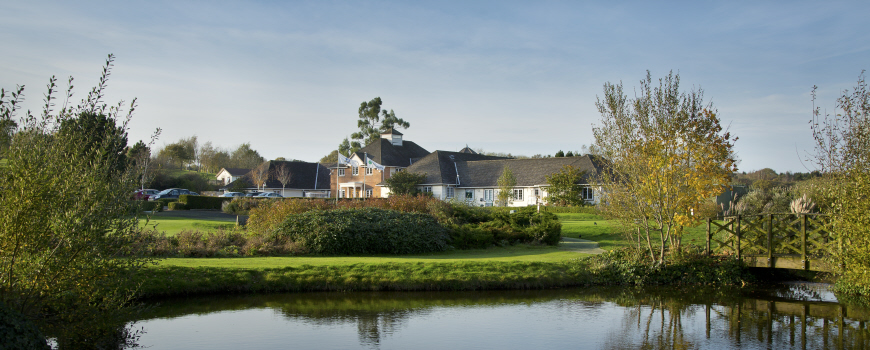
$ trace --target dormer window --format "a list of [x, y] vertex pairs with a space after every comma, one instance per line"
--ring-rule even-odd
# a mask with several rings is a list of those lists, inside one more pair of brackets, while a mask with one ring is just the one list
[[403, 144], [402, 138], [402, 134], [399, 132], [393, 129], [388, 129], [388, 130], [381, 134], [381, 138], [390, 141], [392, 145], [397, 146], [402, 146]]

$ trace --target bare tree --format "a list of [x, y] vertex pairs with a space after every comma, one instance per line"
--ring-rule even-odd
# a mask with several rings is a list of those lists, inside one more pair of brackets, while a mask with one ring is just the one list
[[291, 182], [293, 178], [293, 174], [290, 169], [285, 162], [275, 169], [273, 176], [280, 182], [282, 183], [282, 196], [285, 196], [284, 190], [287, 184]]
[[266, 162], [251, 170], [251, 178], [254, 183], [257, 187], [258, 191], [262, 185], [263, 187], [270, 176], [268, 169], [269, 169], [269, 162]]

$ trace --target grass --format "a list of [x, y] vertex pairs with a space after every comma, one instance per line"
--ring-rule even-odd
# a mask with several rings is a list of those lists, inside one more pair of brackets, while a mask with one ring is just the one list
[[197, 174], [203, 178], [207, 180], [216, 180], [216, 174], [191, 170], [177, 169], [172, 169], [170, 170], [166, 170], [166, 174], [171, 177], [177, 177], [188, 174]]
[[[576, 238], [580, 235], [585, 239], [591, 240], [599, 243], [599, 247], [606, 250], [629, 246], [630, 242], [626, 238], [624, 234], [620, 232], [616, 222], [615, 221], [605, 220], [602, 216], [593, 214], [571, 213], [556, 213], [563, 225], [562, 230], [562, 236]], [[686, 229], [683, 238], [683, 244], [691, 244], [702, 246], [706, 245], [706, 228], [704, 223], [696, 227]]]
[[140, 219], [140, 227], [148, 229], [156, 228], [160, 232], [165, 232], [167, 235], [172, 236], [184, 230], [214, 231], [220, 229], [231, 229], [235, 227], [235, 220], [231, 218], [225, 219], [194, 219], [177, 217], [163, 216], [158, 217], [151, 217], [149, 221]]

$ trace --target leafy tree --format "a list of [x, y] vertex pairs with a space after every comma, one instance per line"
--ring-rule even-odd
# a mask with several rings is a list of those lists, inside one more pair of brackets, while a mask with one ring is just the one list
[[[135, 106], [135, 99], [126, 115], [122, 114], [120, 106], [109, 108], [102, 101], [113, 58], [110, 54], [99, 83], [78, 106], [67, 107], [72, 91], [71, 82], [61, 111], [53, 110], [56, 91], [56, 78], [50, 78], [42, 116], [25, 113], [8, 149], [7, 167], [0, 172], [0, 240], [0, 303], [33, 320], [43, 329], [53, 329], [59, 345], [64, 344], [72, 337], [82, 337], [82, 326], [99, 327], [120, 318], [119, 313], [134, 294], [135, 283], [129, 280], [147, 261], [134, 256], [138, 230], [138, 217], [131, 214], [129, 195], [136, 187], [138, 176], [134, 167], [119, 168], [125, 157], [121, 144], [126, 142], [127, 123]], [[6, 99], [0, 99], [0, 119], [11, 119], [16, 115], [18, 104]], [[19, 99], [24, 88], [18, 87], [15, 97]]]
[[[815, 161], [830, 181], [824, 191], [833, 202], [826, 212], [831, 214], [833, 219], [831, 225], [843, 243], [841, 251], [836, 251], [831, 262], [833, 266], [841, 266], [840, 277], [836, 283], [839, 290], [852, 294], [870, 295], [870, 237], [867, 233], [870, 226], [870, 158], [870, 93], [862, 71], [855, 88], [844, 91], [837, 101], [837, 108], [839, 113], [822, 117], [818, 108], [814, 108], [812, 128], [816, 143]], [[815, 97], [815, 86], [812, 95]]]
[[640, 82], [639, 96], [630, 100], [623, 92], [622, 84], [605, 83], [603, 100], [599, 99], [596, 104], [602, 117], [600, 125], [594, 128], [595, 147], [601, 152], [604, 169], [598, 181], [607, 197], [600, 206], [605, 215], [618, 220], [629, 235], [641, 235], [631, 239], [647, 251], [652, 262], [664, 263], [666, 250], [680, 250], [683, 228], [698, 225], [703, 218], [698, 214], [708, 198], [721, 194], [729, 183], [731, 173], [736, 170], [733, 143], [736, 139], [722, 129], [719, 119], [711, 105], [704, 105], [702, 90], [681, 92], [679, 88], [679, 75], [669, 74], [655, 86], [648, 71], [646, 78]]
[[559, 151], [555, 153], [554, 157], [565, 157], [565, 155], [562, 150], [559, 150]]
[[244, 143], [231, 153], [231, 161], [235, 167], [252, 169], [263, 163], [265, 160], [258, 152], [250, 147], [250, 143]]
[[[0, 159], [3, 158], [10, 145], [14, 133], [18, 126], [14, 120], [10, 119], [0, 119]], [[0, 100], [5, 100], [5, 90], [0, 96]]]
[[147, 145], [141, 140], [136, 143], [133, 147], [128, 148], [126, 155], [131, 162], [135, 166], [140, 177], [139, 182], [140, 188], [144, 189], [146, 184], [148, 184], [154, 176], [156, 172], [154, 168], [150, 167], [151, 163], [151, 146], [154, 140], [158, 138], [162, 130], [158, 128], [152, 136], [152, 143]]
[[75, 118], [68, 118], [61, 121], [57, 136], [70, 139], [75, 139], [79, 144], [78, 152], [83, 157], [79, 159], [102, 160], [110, 159], [114, 161], [112, 168], [119, 172], [124, 171], [127, 165], [126, 150], [127, 144], [127, 135], [124, 129], [116, 125], [116, 121], [97, 111], [83, 111]]
[[386, 186], [389, 188], [392, 195], [412, 195], [418, 193], [417, 186], [425, 181], [427, 175], [404, 171], [399, 172], [395, 173], [385, 180]]
[[351, 137], [354, 141], [349, 142], [348, 153], [343, 153], [344, 141], [338, 150], [346, 155], [357, 151], [366, 145], [380, 139], [380, 134], [394, 128], [399, 127], [406, 129], [411, 125], [402, 119], [397, 117], [393, 110], [388, 111], [381, 110], [382, 102], [381, 97], [377, 97], [368, 102], [362, 102], [358, 111], [359, 118], [358, 125], [359, 131], [352, 134]]
[[497, 184], [499, 188], [499, 191], [496, 197], [499, 206], [508, 206], [512, 202], [513, 196], [513, 190], [516, 185], [516, 179], [513, 174], [509, 166], [505, 166], [503, 170], [502, 174], [497, 181]]
[[568, 157], [573, 157], [574, 155], [575, 154], [571, 151], [569, 151], [563, 156]]
[[320, 159], [318, 163], [337, 163], [338, 159], [338, 150], [333, 150], [328, 154]]
[[547, 201], [551, 204], [559, 206], [582, 206], [584, 203], [581, 195], [583, 190], [577, 185], [581, 182], [585, 172], [575, 167], [566, 164], [559, 172], [547, 176]]

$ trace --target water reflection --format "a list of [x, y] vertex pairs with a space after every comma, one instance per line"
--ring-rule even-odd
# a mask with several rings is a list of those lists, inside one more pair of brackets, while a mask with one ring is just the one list
[[[139, 321], [146, 333], [139, 343], [154, 349], [164, 348], [160, 340], [172, 339], [173, 348], [269, 348], [280, 344], [303, 348], [497, 348], [579, 348], [602, 349], [643, 348], [653, 349], [734, 348], [765, 349], [870, 348], [865, 322], [870, 318], [867, 308], [839, 303], [823, 284], [794, 284], [759, 289], [651, 288], [597, 288], [544, 291], [405, 293], [317, 293], [208, 297], [166, 300]], [[238, 322], [226, 330], [214, 331], [228, 322]], [[182, 338], [172, 338], [172, 331], [180, 332]], [[206, 339], [192, 340], [198, 333]]]

